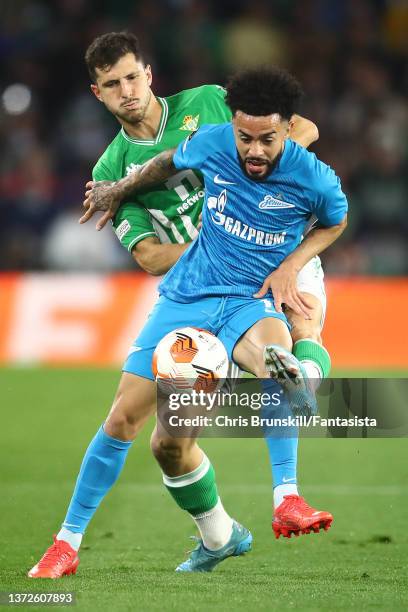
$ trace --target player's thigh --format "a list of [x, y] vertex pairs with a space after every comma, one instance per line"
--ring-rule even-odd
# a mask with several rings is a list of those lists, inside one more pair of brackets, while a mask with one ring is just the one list
[[156, 411], [156, 384], [152, 381], [146, 378], [129, 373], [123, 372], [112, 406], [107, 418], [104, 426], [105, 432], [113, 437], [126, 440], [133, 439], [142, 428], [147, 420]]
[[323, 306], [320, 299], [311, 293], [301, 291], [301, 292], [306, 298], [311, 307], [311, 318], [307, 320], [301, 315], [297, 314], [291, 308], [285, 308], [285, 313], [291, 326], [291, 336], [294, 343], [302, 339], [311, 339], [317, 342], [322, 343], [321, 334], [323, 315]]
[[287, 326], [284, 321], [279, 318], [269, 317], [260, 319], [246, 331], [236, 344], [233, 351], [233, 359], [239, 366], [242, 369], [252, 373], [258, 377], [263, 377], [267, 376], [264, 363], [264, 347], [270, 344], [276, 344], [288, 350], [292, 349], [292, 340]]
[[291, 339], [287, 329], [288, 323], [285, 315], [276, 311], [271, 298], [259, 299], [233, 296], [228, 297], [223, 309], [217, 334], [218, 338], [222, 341], [227, 351], [229, 360], [233, 360], [239, 367], [258, 376], [263, 372], [263, 353], [265, 345], [275, 343], [284, 346], [291, 345]]

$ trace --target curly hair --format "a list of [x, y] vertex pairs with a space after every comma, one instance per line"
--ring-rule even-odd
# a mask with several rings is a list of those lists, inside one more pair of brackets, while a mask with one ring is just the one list
[[138, 61], [144, 62], [141, 52], [138, 38], [133, 34], [125, 31], [119, 32], [112, 32], [104, 34], [96, 38], [90, 45], [86, 51], [85, 56], [85, 60], [91, 80], [96, 83], [96, 68], [106, 70], [113, 66], [120, 58], [129, 53], [133, 53]]
[[230, 77], [226, 86], [227, 93], [226, 102], [234, 115], [239, 110], [249, 115], [256, 116], [266, 116], [277, 113], [284, 119], [289, 120], [293, 114], [297, 112], [303, 95], [302, 89], [295, 77], [285, 70], [275, 67], [264, 66], [244, 70]]

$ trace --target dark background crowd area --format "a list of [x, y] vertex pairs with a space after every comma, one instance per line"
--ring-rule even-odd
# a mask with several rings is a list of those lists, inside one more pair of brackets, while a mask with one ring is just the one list
[[153, 91], [162, 96], [205, 83], [225, 83], [227, 75], [248, 64], [275, 63], [290, 69], [300, 80], [306, 92], [302, 113], [317, 123], [321, 138], [311, 149], [338, 172], [350, 203], [349, 225], [343, 238], [323, 256], [326, 272], [334, 274], [404, 275], [408, 273], [408, 170], [408, 0], [278, 0], [274, 1], [146, 0], [0, 0], [0, 172], [0, 267], [4, 270], [103, 270], [133, 268], [134, 264], [110, 231], [95, 233], [93, 221], [79, 228], [77, 224], [83, 198], [84, 185], [95, 162], [117, 131], [118, 124], [91, 94], [83, 58], [86, 47], [98, 34], [127, 28], [138, 36], [154, 74]]

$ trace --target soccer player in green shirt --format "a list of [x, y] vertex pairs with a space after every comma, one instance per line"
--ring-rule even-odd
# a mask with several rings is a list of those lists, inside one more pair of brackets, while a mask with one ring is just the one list
[[[117, 136], [107, 148], [93, 169], [93, 181], [116, 181], [129, 174], [157, 154], [176, 146], [187, 136], [204, 124], [229, 122], [232, 115], [224, 100], [226, 90], [218, 85], [206, 85], [183, 91], [165, 98], [154, 96], [150, 88], [152, 81], [151, 67], [145, 66], [136, 41], [127, 34], [108, 34], [98, 38], [88, 50], [87, 55], [92, 82], [91, 88], [97, 98], [116, 116], [122, 127]], [[116, 233], [121, 243], [134, 257], [139, 265], [151, 274], [163, 274], [175, 263], [190, 241], [197, 237], [197, 228], [204, 198], [202, 177], [199, 172], [188, 170], [179, 173], [164, 185], [150, 189], [123, 202], [113, 222]], [[295, 115], [292, 125], [291, 139], [306, 147], [318, 137], [317, 127], [310, 121]], [[122, 44], [126, 52], [126, 40], [130, 44], [131, 39], [140, 61], [135, 61], [135, 53], [124, 53], [116, 63]], [[115, 65], [115, 70], [106, 72], [97, 68], [100, 61]], [[117, 68], [124, 76], [120, 79]], [[103, 59], [98, 58], [98, 54], [103, 54]]]
[[[96, 164], [93, 173], [94, 181], [118, 181], [159, 153], [177, 145], [202, 124], [228, 122], [232, 116], [224, 101], [224, 89], [216, 85], [206, 85], [181, 92], [167, 98], [155, 97], [150, 87], [152, 82], [151, 67], [144, 63], [136, 37], [126, 33], [111, 33], [97, 38], [88, 49], [86, 59], [92, 81], [92, 91], [118, 119], [122, 127], [119, 133]], [[102, 500], [119, 476], [129, 449], [138, 432], [155, 409], [148, 386], [143, 387], [143, 379], [135, 386], [135, 376], [124, 372], [109, 416], [87, 450], [65, 521], [53, 544], [29, 573], [29, 577], [58, 577], [75, 572], [79, 562], [77, 554], [85, 529]], [[187, 170], [175, 175], [164, 184], [125, 199], [113, 220], [113, 226], [120, 241], [132, 254], [139, 265], [152, 274], [162, 274], [170, 268], [197, 234], [204, 194], [202, 178], [197, 171]], [[306, 504], [297, 494], [296, 479], [282, 476], [286, 465], [292, 469], [296, 463], [297, 441], [289, 437], [282, 443], [287, 445], [285, 458], [273, 456], [276, 438], [268, 442], [274, 477], [278, 471], [280, 484], [274, 491], [275, 520], [282, 524], [284, 533], [289, 524], [293, 533], [309, 532], [304, 522], [306, 515], [314, 515], [312, 523], [321, 518], [322, 525], [331, 523], [331, 514], [324, 512], [320, 513]], [[299, 325], [295, 326], [296, 333], [303, 333], [306, 339], [320, 334], [320, 321], [324, 307], [321, 295], [322, 280], [318, 264], [313, 264], [311, 283], [297, 281], [300, 289], [309, 294], [305, 300], [293, 301], [293, 309], [298, 311]], [[219, 500], [209, 513], [205, 507], [200, 511], [200, 496], [197, 492], [197, 514], [193, 515], [206, 549], [215, 551], [226, 546], [232, 536], [233, 523]], [[295, 117], [292, 123], [292, 138], [306, 146], [317, 137], [317, 130], [311, 122]], [[206, 472], [205, 478], [214, 481], [213, 469], [205, 457], [200, 467]], [[288, 303], [283, 279], [280, 283], [282, 299]], [[322, 366], [319, 360], [310, 358], [310, 367]], [[300, 517], [303, 522], [297, 526], [292, 522]]]

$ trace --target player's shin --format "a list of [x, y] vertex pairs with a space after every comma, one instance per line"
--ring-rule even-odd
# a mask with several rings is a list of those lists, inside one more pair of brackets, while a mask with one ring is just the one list
[[58, 534], [56, 539], [66, 541], [77, 551], [81, 543], [82, 536], [99, 505], [119, 476], [125, 463], [128, 451], [132, 443], [116, 439], [106, 434], [101, 426], [90, 444], [85, 454], [80, 470], [74, 491], [62, 528]]
[[233, 520], [226, 512], [219, 497], [216, 484], [214, 469], [207, 456], [203, 455], [201, 463], [195, 470], [177, 477], [169, 477], [163, 473], [163, 481], [168, 490], [180, 508], [187, 511], [192, 517], [200, 532], [204, 546], [209, 550], [216, 550], [222, 548], [230, 540], [233, 527]]
[[309, 379], [312, 388], [316, 391], [323, 379], [329, 376], [331, 365], [330, 355], [326, 349], [318, 342], [314, 340], [306, 338], [307, 339], [301, 339], [294, 343], [293, 353], [297, 359], [301, 362]]
[[[284, 424], [284, 420], [292, 416], [288, 402], [281, 391], [281, 387], [274, 379], [262, 379], [262, 392], [269, 395], [271, 399], [270, 406], [263, 406], [262, 416], [273, 420], [274, 425], [264, 427], [264, 435], [267, 446], [272, 471], [273, 485], [273, 500], [276, 509], [283, 500], [285, 495], [297, 495], [297, 463], [298, 431], [297, 427]], [[275, 398], [279, 398], [278, 405]]]

